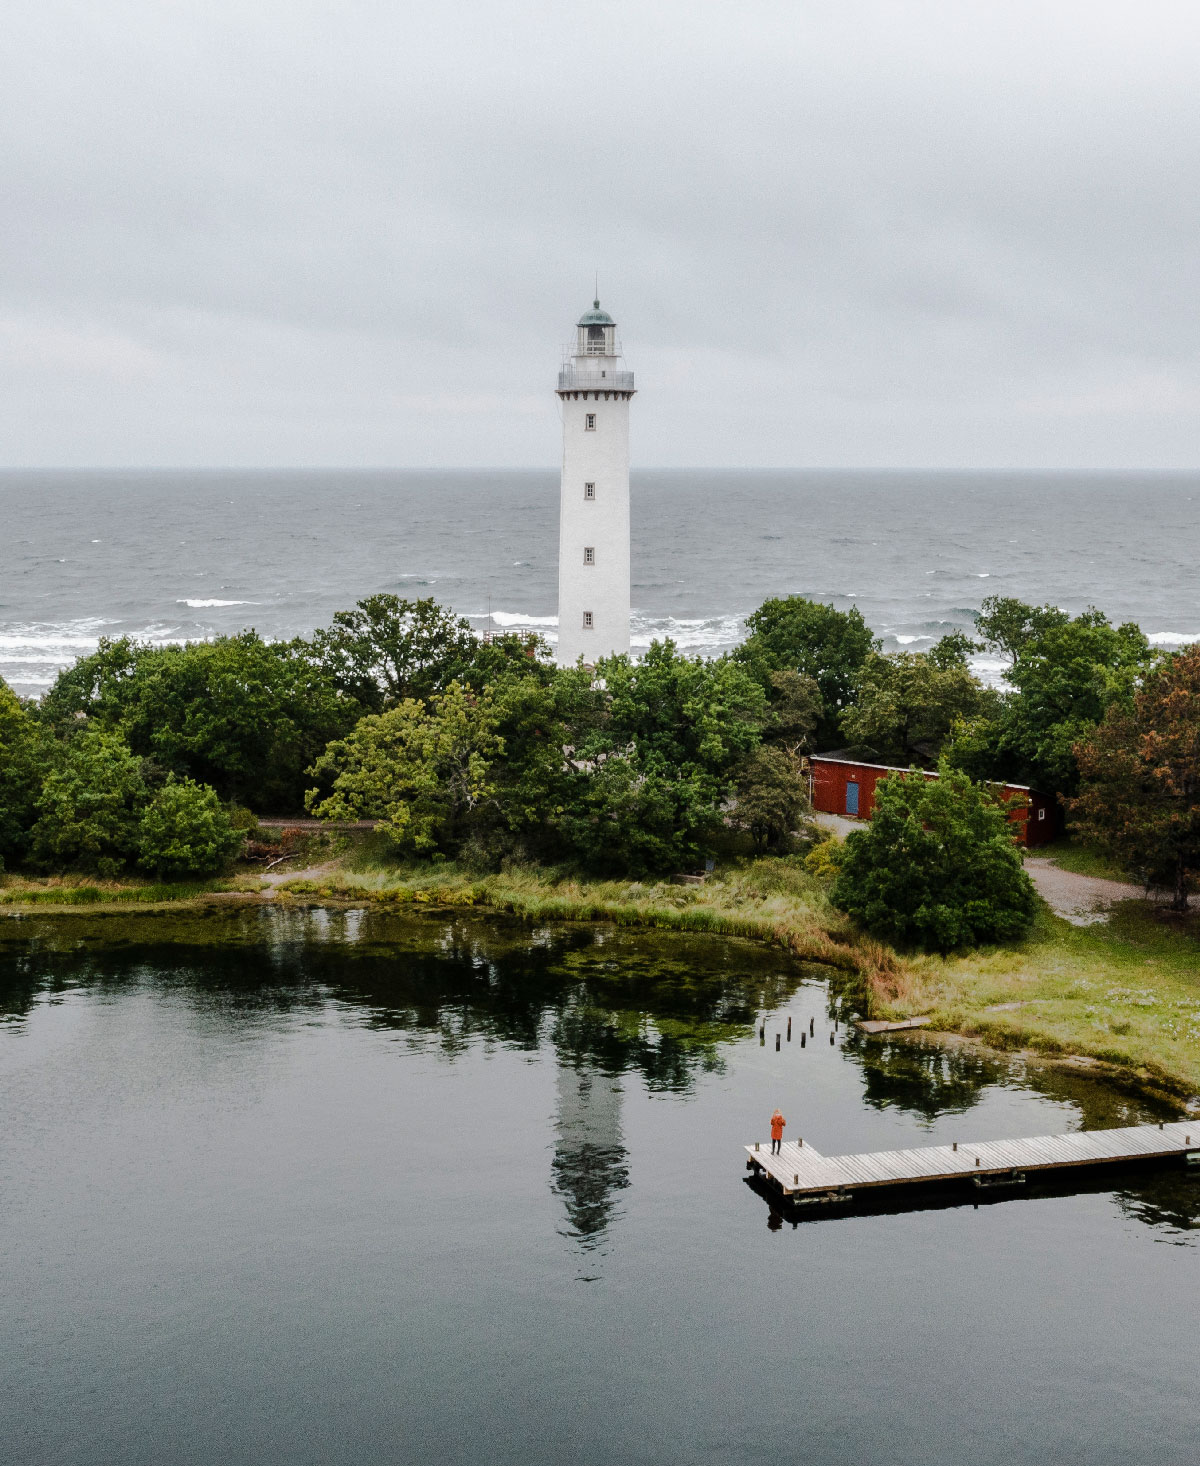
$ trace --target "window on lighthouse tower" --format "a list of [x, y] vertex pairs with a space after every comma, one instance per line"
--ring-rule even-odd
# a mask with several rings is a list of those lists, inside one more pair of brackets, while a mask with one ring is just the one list
[[595, 548], [590, 546], [584, 548], [583, 555], [583, 560], [585, 565], [595, 565]]
[[596, 431], [596, 413], [589, 413], [585, 415], [585, 431]]

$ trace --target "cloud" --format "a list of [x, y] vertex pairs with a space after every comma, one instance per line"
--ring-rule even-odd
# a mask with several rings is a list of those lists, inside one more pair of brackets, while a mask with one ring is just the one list
[[1192, 69], [1200, 17], [1192, 4], [976, 3], [632, 3], [616, 0], [583, 12], [541, 4], [197, 3], [104, 5], [20, 0], [0, 66], [0, 180], [9, 219], [0, 314], [0, 385], [9, 403], [5, 452], [10, 463], [552, 463], [558, 454], [553, 379], [559, 350], [598, 270], [640, 381], [634, 451], [640, 463], [1195, 466], [1197, 441], [1200, 164]]

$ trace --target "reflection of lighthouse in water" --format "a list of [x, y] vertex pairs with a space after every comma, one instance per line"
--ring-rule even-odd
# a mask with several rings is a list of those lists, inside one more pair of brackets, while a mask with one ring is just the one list
[[583, 1248], [593, 1250], [603, 1241], [615, 1207], [615, 1193], [629, 1185], [627, 1158], [621, 1135], [621, 1086], [617, 1078], [587, 1064], [560, 1060], [557, 1075], [558, 1100], [553, 1178], [554, 1189], [564, 1200], [568, 1223], [567, 1234], [575, 1237]]

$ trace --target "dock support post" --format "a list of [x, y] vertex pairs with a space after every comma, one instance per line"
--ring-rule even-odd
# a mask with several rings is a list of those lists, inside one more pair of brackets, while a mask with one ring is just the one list
[[775, 1048], [776, 1052], [779, 1052], [781, 1047], [781, 1036], [777, 1031], [776, 1036], [776, 1041]]

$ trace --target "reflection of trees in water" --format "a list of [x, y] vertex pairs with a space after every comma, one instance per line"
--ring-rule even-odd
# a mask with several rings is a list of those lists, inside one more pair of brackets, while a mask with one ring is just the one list
[[239, 1027], [284, 1013], [344, 1005], [373, 1027], [394, 1031], [415, 1048], [435, 1048], [452, 1061], [480, 1040], [531, 1052], [549, 1044], [558, 1058], [556, 1135], [551, 1184], [564, 1203], [569, 1233], [589, 1252], [600, 1244], [613, 1217], [617, 1194], [630, 1183], [621, 1129], [621, 1075], [636, 1072], [651, 1089], [684, 1092], [700, 1073], [721, 1068], [721, 1045], [750, 1034], [756, 1013], [784, 1002], [804, 979], [819, 973], [761, 945], [709, 936], [581, 926], [537, 927], [488, 915], [397, 916], [386, 912], [242, 908], [156, 917], [36, 918], [22, 943], [0, 941], [0, 1000], [21, 1013], [55, 987], [119, 987], [150, 978], [158, 988], [184, 994], [202, 1023]]
[[1071, 1108], [1074, 1128], [1092, 1129], [1136, 1125], [1177, 1117], [1175, 1106], [1117, 1088], [1111, 1079], [1024, 1055], [1009, 1057], [949, 1039], [931, 1039], [920, 1032], [870, 1037], [852, 1031], [843, 1047], [847, 1059], [861, 1067], [864, 1102], [878, 1109], [897, 1107], [931, 1122], [942, 1115], [964, 1113], [975, 1106], [989, 1088], [998, 1084], [1030, 1091]]
[[1125, 1215], [1165, 1232], [1168, 1240], [1180, 1245], [1195, 1245], [1200, 1227], [1200, 1172], [1171, 1169], [1150, 1174], [1143, 1183], [1122, 1188], [1115, 1193], [1117, 1204]]
[[875, 1109], [899, 1108], [931, 1122], [946, 1113], [963, 1113], [976, 1105], [986, 1087], [1009, 1077], [1007, 1066], [973, 1051], [920, 1041], [866, 1038], [856, 1033], [848, 1038], [843, 1050], [847, 1058], [861, 1066], [864, 1102]]

